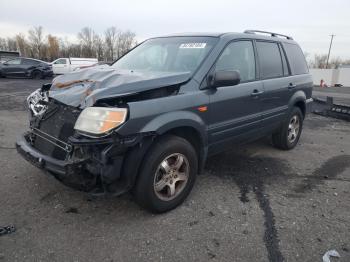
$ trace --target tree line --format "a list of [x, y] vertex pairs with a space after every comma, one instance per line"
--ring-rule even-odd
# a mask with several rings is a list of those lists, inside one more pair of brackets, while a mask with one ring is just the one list
[[106, 29], [102, 35], [98, 34], [90, 27], [84, 27], [77, 35], [78, 42], [74, 42], [49, 34], [45, 35], [42, 26], [37, 26], [29, 30], [26, 34], [20, 33], [12, 37], [8, 37], [6, 38], [0, 37], [0, 50], [5, 51], [19, 51], [21, 56], [34, 58], [48, 61], [52, 61], [60, 57], [75, 57], [96, 58], [100, 61], [104, 61], [111, 62], [124, 54], [137, 44], [135, 33], [129, 30], [124, 31], [120, 30], [113, 26]]
[[342, 59], [339, 57], [329, 59], [328, 66], [327, 65], [327, 61], [328, 55], [326, 54], [316, 54], [312, 57], [311, 58], [309, 53], [305, 53], [305, 56], [308, 63], [309, 68], [318, 68], [322, 69], [329, 68], [338, 68], [339, 66], [347, 64], [348, 66], [350, 63], [350, 59]]
[[[60, 57], [75, 57], [98, 58], [99, 61], [111, 62], [120, 57], [137, 44], [135, 33], [129, 30], [124, 31], [120, 30], [113, 26], [106, 29], [102, 35], [98, 34], [90, 27], [84, 27], [77, 35], [78, 42], [74, 42], [49, 34], [45, 35], [42, 26], [38, 26], [28, 30], [27, 34], [20, 33], [13, 37], [4, 38], [0, 36], [0, 50], [5, 51], [19, 51], [21, 56], [34, 58], [48, 61], [52, 61]], [[306, 51], [305, 55], [309, 68], [326, 68], [327, 58], [327, 54], [315, 54], [313, 58]], [[350, 59], [345, 60], [338, 57], [330, 59], [328, 64], [328, 68], [336, 68], [343, 64], [350, 64]]]

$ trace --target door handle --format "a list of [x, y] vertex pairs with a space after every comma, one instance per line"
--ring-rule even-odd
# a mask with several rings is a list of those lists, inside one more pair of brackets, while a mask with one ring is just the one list
[[264, 91], [260, 91], [256, 89], [251, 93], [252, 98], [253, 97], [255, 97], [260, 95], [264, 93]]
[[288, 89], [292, 89], [296, 88], [297, 85], [293, 84], [294, 83], [289, 83], [288, 88]]

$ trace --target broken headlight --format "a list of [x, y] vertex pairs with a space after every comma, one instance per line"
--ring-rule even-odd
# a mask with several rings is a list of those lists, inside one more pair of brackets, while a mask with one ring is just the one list
[[83, 133], [89, 134], [93, 136], [98, 136], [109, 133], [112, 130], [124, 123], [126, 119], [127, 113], [127, 108], [117, 108], [95, 107], [88, 107], [83, 110], [80, 114], [75, 124], [74, 129]]

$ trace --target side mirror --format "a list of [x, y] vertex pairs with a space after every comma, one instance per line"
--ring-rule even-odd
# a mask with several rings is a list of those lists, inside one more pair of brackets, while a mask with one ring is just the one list
[[6, 62], [4, 62], [3, 65], [7, 66], [9, 64]]
[[226, 71], [220, 70], [222, 71], [218, 71], [214, 72], [214, 74], [211, 79], [210, 84], [211, 87], [216, 87], [231, 86], [238, 85], [240, 82], [240, 74], [239, 72], [235, 70]]

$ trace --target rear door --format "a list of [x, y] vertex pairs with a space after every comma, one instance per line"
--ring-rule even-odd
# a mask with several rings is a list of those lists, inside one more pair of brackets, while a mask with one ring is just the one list
[[29, 59], [22, 59], [21, 68], [21, 73], [22, 75], [26, 75], [30, 76], [30, 75], [35, 68], [40, 64], [40, 62], [35, 60]]
[[263, 126], [268, 129], [273, 129], [283, 120], [288, 108], [288, 103], [293, 93], [289, 90], [293, 89], [289, 75], [289, 68], [288, 68], [284, 52], [281, 46], [278, 42], [266, 41], [256, 41], [256, 46], [259, 63], [260, 80], [261, 78], [264, 88], [264, 93], [261, 98], [263, 105], [262, 114], [263, 112]]
[[301, 90], [305, 93], [307, 99], [311, 98], [313, 84], [306, 61], [305, 57], [300, 47], [295, 43], [283, 42], [283, 48], [285, 52], [290, 69], [291, 75], [289, 79], [289, 87], [290, 91], [293, 95], [296, 91]]
[[235, 70], [239, 71], [241, 78], [241, 83], [235, 86], [226, 86], [214, 88], [209, 90], [209, 97], [210, 101], [209, 110], [209, 124], [208, 128], [209, 142], [209, 153], [212, 154], [222, 150], [225, 146], [230, 146], [231, 142], [239, 142], [253, 137], [258, 133], [261, 122], [261, 112], [262, 108], [261, 95], [263, 92], [263, 87], [261, 81], [257, 81], [255, 53], [254, 49], [253, 42], [249, 40], [238, 40], [230, 43], [224, 50], [217, 61], [215, 67], [215, 71], [224, 70]]

